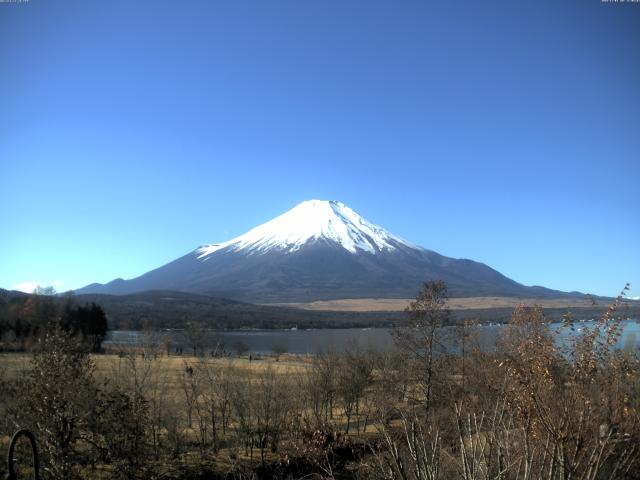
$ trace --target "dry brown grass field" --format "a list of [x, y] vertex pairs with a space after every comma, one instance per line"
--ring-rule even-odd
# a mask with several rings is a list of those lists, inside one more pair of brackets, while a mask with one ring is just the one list
[[[498, 308], [514, 308], [520, 304], [531, 305], [537, 304], [544, 308], [592, 307], [592, 301], [588, 298], [578, 298], [542, 299], [511, 297], [470, 297], [466, 298], [449, 298], [448, 307], [453, 310], [485, 309]], [[281, 303], [272, 305], [293, 307], [307, 310], [328, 311], [345, 311], [362, 312], [385, 311], [403, 311], [413, 299], [364, 298], [366, 299], [347, 299], [320, 301], [304, 303]]]
[[[211, 358], [207, 357], [196, 357], [189, 355], [181, 355], [169, 356], [158, 354], [153, 357], [154, 368], [162, 371], [170, 381], [172, 388], [166, 392], [167, 396], [176, 392], [172, 391], [178, 388], [178, 381], [184, 374], [187, 367], [202, 364], [209, 366], [216, 366], [254, 374], [263, 372], [270, 368], [280, 375], [290, 375], [302, 373], [310, 367], [310, 358], [302, 355], [282, 355], [278, 358], [274, 355], [269, 355], [257, 357], [250, 360], [248, 356], [238, 357]], [[114, 373], [126, 362], [130, 361], [130, 355], [123, 356], [113, 353], [90, 355], [95, 365], [95, 373], [98, 378], [103, 379], [113, 378]], [[0, 353], [0, 368], [8, 378], [14, 378], [30, 368], [32, 353], [12, 353]], [[146, 358], [139, 352], [136, 356], [139, 362]]]
[[[290, 381], [295, 376], [308, 372], [312, 366], [312, 356], [286, 354], [278, 357], [274, 355], [265, 355], [249, 358], [248, 356], [215, 358], [203, 357], [196, 357], [189, 355], [177, 355], [169, 356], [158, 354], [154, 356], [143, 356], [140, 352], [134, 355], [128, 354], [124, 356], [112, 353], [91, 355], [95, 368], [95, 376], [97, 380], [120, 381], [120, 377], [131, 374], [131, 360], [135, 359], [138, 364], [138, 369], [144, 373], [144, 363], [152, 366], [154, 374], [162, 372], [162, 396], [168, 399], [182, 401], [184, 394], [182, 383], [187, 368], [208, 367], [218, 367], [232, 372], [238, 376], [246, 375], [256, 377], [270, 370]], [[0, 358], [0, 368], [6, 379], [14, 379], [25, 373], [31, 366], [32, 353], [1, 353]], [[342, 422], [339, 412], [335, 419], [339, 426]]]
[[[255, 450], [250, 452], [234, 444], [237, 426], [235, 422], [231, 422], [231, 428], [224, 437], [220, 436], [221, 446], [216, 455], [203, 458], [196, 445], [200, 442], [196, 409], [192, 412], [193, 420], [187, 420], [188, 401], [185, 395], [185, 387], [191, 388], [190, 378], [199, 376], [203, 372], [220, 370], [229, 372], [236, 381], [243, 379], [254, 385], [273, 372], [280, 378], [282, 386], [287, 385], [291, 388], [300, 388], [299, 379], [305, 377], [312, 369], [313, 357], [290, 354], [215, 358], [186, 355], [171, 355], [130, 351], [125, 354], [110, 353], [90, 355], [94, 366], [94, 377], [99, 384], [103, 382], [137, 388], [135, 384], [143, 385], [144, 393], [152, 402], [163, 405], [164, 409], [173, 411], [179, 420], [179, 430], [184, 451], [171, 461], [160, 466], [166, 473], [193, 468], [197, 470], [207, 468], [217, 472], [231, 471], [240, 462], [258, 461], [259, 455]], [[0, 353], [0, 377], [9, 382], [17, 380], [27, 375], [32, 365], [33, 353]], [[348, 436], [355, 439], [374, 435], [377, 427], [371, 422], [362, 429], [355, 427], [361, 422], [352, 420], [352, 431]], [[335, 428], [339, 431], [344, 429], [347, 422], [343, 411], [336, 406], [332, 420]], [[104, 465], [102, 469], [91, 471], [92, 478], [112, 478], [110, 469]], [[6, 451], [10, 440], [9, 431], [0, 435], [0, 451]], [[265, 461], [279, 461], [280, 453], [265, 451]], [[189, 374], [187, 368], [192, 368], [195, 373]], [[289, 442], [283, 442], [285, 449]]]

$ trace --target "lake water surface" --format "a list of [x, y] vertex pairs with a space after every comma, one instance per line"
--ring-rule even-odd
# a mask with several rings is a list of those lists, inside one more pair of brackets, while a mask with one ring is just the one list
[[[249, 352], [256, 354], [272, 353], [277, 346], [288, 353], [299, 354], [313, 354], [331, 349], [339, 351], [352, 348], [355, 344], [364, 349], [386, 350], [394, 348], [392, 330], [388, 328], [374, 328], [357, 329], [279, 330], [209, 331], [204, 341], [206, 350], [211, 351], [215, 344], [222, 345], [227, 352], [235, 351], [239, 342], [247, 346]], [[159, 345], [169, 344], [169, 348], [173, 351], [177, 348], [187, 349], [187, 343], [184, 333], [180, 331], [171, 331], [149, 334], [138, 331], [110, 331], [104, 346], [114, 348], [121, 346], [140, 346], [151, 343]], [[631, 349], [640, 348], [640, 323], [635, 320], [624, 321], [624, 328], [617, 347]], [[475, 328], [477, 332], [470, 341], [486, 349], [492, 347], [505, 325], [488, 325]], [[559, 330], [558, 341], [563, 342], [569, 338], [569, 331], [561, 328], [561, 324], [552, 324], [552, 331]], [[576, 330], [586, 327], [592, 327], [594, 322], [576, 322]]]

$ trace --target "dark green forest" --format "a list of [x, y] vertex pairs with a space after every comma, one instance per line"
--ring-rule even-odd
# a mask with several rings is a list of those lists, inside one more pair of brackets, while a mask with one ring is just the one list
[[60, 297], [55, 296], [55, 292], [50, 289], [40, 289], [30, 295], [9, 295], [5, 292], [0, 298], [0, 349], [12, 351], [24, 351], [30, 349], [38, 338], [55, 329], [59, 329], [67, 334], [72, 338], [76, 338], [86, 345], [91, 352], [99, 352], [108, 330], [107, 316], [102, 307], [94, 302], [81, 303], [72, 295]]

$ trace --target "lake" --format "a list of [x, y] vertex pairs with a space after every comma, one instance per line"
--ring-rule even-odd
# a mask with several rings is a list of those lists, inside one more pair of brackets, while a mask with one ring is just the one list
[[[208, 332], [205, 342], [209, 351], [217, 344], [223, 344], [226, 351], [234, 352], [237, 344], [241, 342], [246, 346], [249, 352], [256, 354], [269, 354], [278, 346], [284, 351], [295, 354], [313, 354], [330, 349], [339, 351], [352, 348], [355, 343], [362, 348], [371, 348], [377, 350], [385, 350], [395, 348], [390, 328], [351, 328], [347, 329], [283, 330], [262, 330], [214, 331]], [[168, 331], [148, 334], [144, 332], [118, 330], [109, 332], [104, 347], [116, 349], [120, 346], [141, 346], [147, 344], [165, 345], [168, 341], [172, 352], [181, 347], [187, 354], [187, 344], [183, 331]], [[624, 328], [616, 348], [640, 348], [640, 324], [635, 319], [623, 322]], [[475, 342], [483, 348], [491, 348], [504, 325], [487, 325], [478, 327]], [[559, 341], [565, 341], [569, 336], [568, 330], [561, 328], [558, 337]], [[592, 327], [595, 322], [577, 322], [576, 330], [586, 327]], [[560, 329], [561, 324], [552, 324], [552, 330]]]

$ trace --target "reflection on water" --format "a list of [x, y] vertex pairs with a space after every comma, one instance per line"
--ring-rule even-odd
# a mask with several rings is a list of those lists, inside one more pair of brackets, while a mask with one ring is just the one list
[[[390, 328], [368, 328], [363, 329], [276, 330], [262, 330], [209, 332], [206, 339], [207, 350], [211, 350], [215, 344], [224, 345], [225, 351], [234, 351], [235, 345], [239, 343], [245, 344], [249, 352], [263, 354], [270, 353], [277, 349], [296, 354], [312, 354], [333, 349], [339, 351], [351, 348], [356, 343], [360, 348], [382, 350], [395, 348]], [[104, 345], [109, 347], [141, 345], [151, 342], [159, 346], [166, 345], [172, 351], [176, 348], [188, 349], [184, 334], [179, 331], [171, 331], [153, 334], [147, 334], [137, 331], [111, 331]], [[493, 347], [503, 325], [489, 325], [475, 328], [473, 333], [467, 339], [467, 349], [476, 346], [487, 350]], [[634, 320], [624, 321], [624, 328], [617, 347], [631, 349], [640, 347], [640, 323]], [[558, 342], [567, 342], [571, 335], [570, 331], [559, 324], [552, 324], [552, 331], [558, 331]], [[576, 323], [576, 331], [593, 326], [594, 322]], [[454, 350], [461, 348], [451, 346]]]

